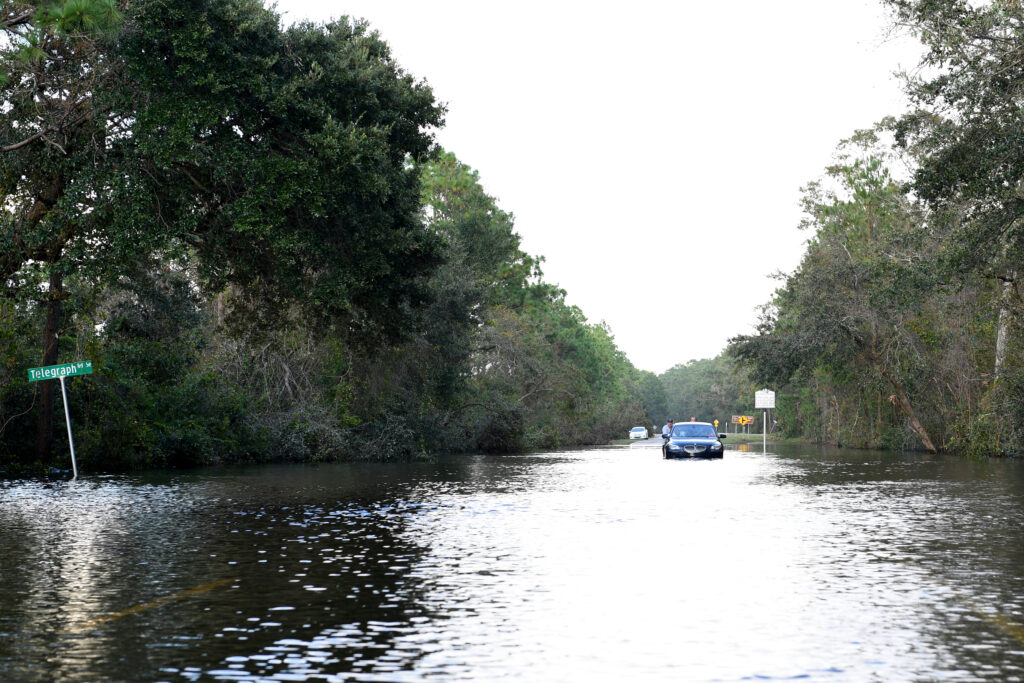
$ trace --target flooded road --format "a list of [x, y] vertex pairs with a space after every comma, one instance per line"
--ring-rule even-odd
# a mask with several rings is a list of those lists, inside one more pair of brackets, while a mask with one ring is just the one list
[[446, 458], [435, 464], [274, 466], [121, 477], [84, 477], [75, 483], [4, 482], [0, 492], [0, 681], [495, 681], [723, 681], [778, 680], [847, 681], [1022, 680], [1024, 668], [1024, 462], [797, 448], [762, 454], [759, 445], [750, 452], [728, 451], [721, 461], [665, 461], [656, 448], [630, 447], [524, 456]]

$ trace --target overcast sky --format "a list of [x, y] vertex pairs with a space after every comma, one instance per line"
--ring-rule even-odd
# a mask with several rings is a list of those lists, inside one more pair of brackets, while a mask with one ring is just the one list
[[778, 283], [769, 276], [798, 266], [808, 236], [798, 230], [800, 187], [821, 175], [840, 140], [905, 107], [894, 70], [912, 67], [917, 50], [911, 39], [889, 39], [887, 15], [875, 0], [738, 0], [706, 3], [641, 0], [626, 3], [537, 1], [499, 2], [435, 0], [280, 0], [276, 7], [287, 25], [301, 19], [324, 21], [344, 15], [366, 19], [390, 45], [399, 64], [416, 78], [426, 80], [448, 109], [446, 126], [436, 134], [440, 144], [479, 172], [486, 191], [514, 216], [524, 251], [545, 257], [545, 279], [561, 286], [592, 323], [605, 321], [634, 366], [659, 373], [677, 364], [718, 355], [731, 336], [753, 332], [758, 306], [769, 301]]

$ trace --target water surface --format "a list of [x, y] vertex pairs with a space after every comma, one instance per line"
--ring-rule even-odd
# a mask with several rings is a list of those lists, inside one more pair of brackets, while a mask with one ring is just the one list
[[664, 461], [656, 449], [635, 446], [526, 456], [446, 458], [435, 464], [270, 466], [123, 477], [83, 477], [74, 483], [5, 482], [0, 491], [0, 680], [263, 681], [598, 681], [602, 680], [701, 681], [798, 680], [847, 681], [1022, 680], [1024, 661], [1024, 462], [797, 448], [765, 453], [730, 450], [721, 461]]

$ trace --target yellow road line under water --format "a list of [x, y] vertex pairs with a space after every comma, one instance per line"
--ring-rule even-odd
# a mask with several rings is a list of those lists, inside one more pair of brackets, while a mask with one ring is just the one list
[[1010, 636], [1021, 642], [1024, 642], [1024, 625], [996, 611], [982, 608], [969, 602], [964, 603], [978, 616], [990, 624], [997, 627]]
[[150, 602], [134, 606], [118, 612], [104, 615], [85, 621], [69, 630], [77, 632], [89, 630], [118, 619], [162, 606], [169, 603], [212, 590], [235, 581], [235, 577], [218, 580], [207, 584], [188, 589], [177, 594], [156, 599]]
[[1019, 641], [1024, 643], [1024, 625], [994, 609], [982, 607], [970, 599], [954, 592], [954, 599], [970, 610], [973, 614], [989, 624], [998, 628], [1007, 635]]

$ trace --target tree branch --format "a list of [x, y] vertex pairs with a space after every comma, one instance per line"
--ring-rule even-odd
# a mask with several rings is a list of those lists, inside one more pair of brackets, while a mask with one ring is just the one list
[[26, 146], [52, 132], [58, 129], [54, 126], [49, 126], [39, 131], [33, 135], [19, 142], [6, 146], [0, 148], [0, 153], [11, 152]]
[[[44, 128], [27, 138], [18, 142], [0, 148], [0, 153], [7, 153], [22, 148], [43, 137], [50, 133], [56, 132], [62, 129], [69, 129], [74, 128], [85, 121], [90, 119], [99, 111], [103, 111], [103, 108], [95, 109], [89, 108], [69, 123], [63, 118], [59, 123], [53, 124]], [[70, 108], [71, 112], [76, 109], [86, 102], [88, 98], [83, 98]]]
[[36, 10], [32, 8], [27, 10], [23, 13], [7, 19], [4, 19], [0, 24], [6, 31], [20, 25], [27, 24], [34, 16]]

